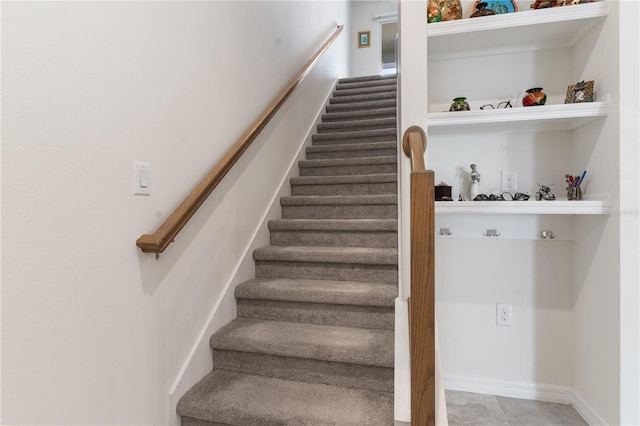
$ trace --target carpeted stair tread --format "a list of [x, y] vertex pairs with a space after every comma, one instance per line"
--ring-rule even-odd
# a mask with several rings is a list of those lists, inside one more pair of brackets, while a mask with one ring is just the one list
[[340, 112], [326, 113], [322, 115], [322, 123], [367, 119], [379, 117], [396, 117], [396, 108], [391, 108], [379, 107], [381, 108], [363, 110]]
[[378, 93], [395, 92], [397, 91], [397, 85], [374, 85], [372, 86], [367, 86], [363, 87], [351, 88], [337, 87], [333, 94], [334, 97], [347, 96]]
[[[188, 420], [195, 419], [214, 423], [244, 426], [297, 426], [301, 425], [390, 426], [394, 425], [393, 412], [393, 394], [329, 385], [308, 383], [218, 370], [214, 370], [189, 391], [180, 401], [177, 408], [178, 413]], [[207, 423], [194, 423], [194, 425], [203, 426]]]
[[386, 81], [397, 80], [397, 74], [390, 74], [388, 75], [379, 75], [369, 76], [347, 77], [338, 79], [338, 84], [344, 84], [358, 82]]
[[397, 95], [397, 91], [389, 91], [391, 92], [372, 93], [368, 93], [334, 97], [330, 98], [329, 103], [332, 104], [340, 104], [351, 103], [366, 102], [380, 100], [396, 99]]
[[351, 131], [361, 129], [366, 129], [395, 128], [397, 120], [395, 116], [391, 117], [374, 118], [348, 121], [337, 121], [326, 123], [320, 123], [316, 126], [319, 133], [323, 133], [345, 131]]
[[337, 104], [328, 104], [325, 108], [326, 113], [338, 113], [360, 111], [366, 111], [375, 109], [386, 108], [395, 108], [397, 103], [396, 99], [394, 98], [392, 99], [376, 100], [364, 102], [351, 103]]
[[237, 285], [235, 293], [235, 297], [239, 299], [256, 299], [311, 303], [387, 307], [394, 307], [397, 294], [397, 286], [392, 284], [342, 281], [318, 280], [306, 280], [302, 279], [296, 280], [280, 278], [256, 278]]
[[237, 318], [214, 333], [210, 340], [210, 347], [215, 350], [227, 350], [297, 358], [307, 358], [321, 361], [367, 365], [392, 368], [394, 361], [394, 331], [289, 322], [274, 321], [248, 318]]
[[267, 246], [255, 250], [253, 254], [254, 261], [263, 261], [296, 262], [323, 263], [336, 263], [370, 265], [397, 265], [397, 249], [393, 248], [347, 247], [300, 246]]

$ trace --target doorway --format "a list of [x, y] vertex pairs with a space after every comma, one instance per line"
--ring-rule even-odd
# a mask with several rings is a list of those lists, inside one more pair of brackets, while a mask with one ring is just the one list
[[398, 28], [398, 24], [397, 19], [393, 21], [380, 22], [381, 28], [381, 66], [380, 73], [381, 75], [394, 74], [396, 73], [396, 43]]

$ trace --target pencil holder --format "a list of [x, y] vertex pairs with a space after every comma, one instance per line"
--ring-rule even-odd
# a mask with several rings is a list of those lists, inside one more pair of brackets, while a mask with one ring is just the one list
[[582, 200], [582, 191], [580, 186], [569, 186], [567, 189], [567, 199], [570, 200]]

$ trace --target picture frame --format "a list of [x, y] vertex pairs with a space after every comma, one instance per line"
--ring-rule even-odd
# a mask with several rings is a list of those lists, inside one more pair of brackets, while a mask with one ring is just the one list
[[592, 80], [590, 81], [581, 81], [575, 84], [568, 86], [565, 100], [565, 104], [574, 103], [593, 102], [595, 97], [594, 92], [594, 81]]
[[494, 11], [496, 15], [498, 14], [513, 13], [518, 11], [518, 7], [515, 0], [476, 0], [472, 10], [476, 10], [478, 4], [482, 2], [487, 3], [486, 9]]
[[357, 47], [360, 48], [367, 48], [371, 46], [371, 32], [372, 31], [369, 30], [365, 31], [359, 31], [358, 34], [358, 43]]

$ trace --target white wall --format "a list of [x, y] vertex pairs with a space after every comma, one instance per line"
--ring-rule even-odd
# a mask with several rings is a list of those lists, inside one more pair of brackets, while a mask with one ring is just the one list
[[[381, 32], [380, 19], [374, 19], [373, 15], [388, 15], [393, 12], [397, 13], [398, 9], [398, 1], [362, 1], [356, 0], [352, 2], [351, 16], [352, 30], [350, 34], [352, 46], [351, 55], [351, 70], [353, 76], [363, 76], [380, 74], [381, 68]], [[357, 48], [358, 37], [357, 36], [359, 31], [371, 31], [371, 47], [365, 48]]]
[[[349, 27], [292, 101], [246, 155], [158, 261], [136, 249], [135, 240], [143, 233], [152, 232], [334, 30], [337, 18], [349, 23], [349, 8], [344, 2], [19, 2], [2, 4], [2, 373], [2, 424], [167, 424], [177, 421], [168, 395], [228, 286], [253, 273], [250, 265], [240, 265], [263, 218], [337, 74], [347, 75]], [[132, 195], [132, 161], [148, 161], [152, 167], [152, 196]], [[223, 307], [223, 315], [230, 319], [235, 313], [233, 305]]]
[[[598, 93], [610, 96], [611, 108], [608, 116], [603, 122], [585, 126], [574, 132], [575, 146], [574, 161], [585, 165], [591, 178], [587, 183], [590, 193], [608, 193], [611, 198], [613, 213], [607, 220], [591, 217], [580, 218], [576, 221], [574, 303], [576, 325], [575, 370], [574, 386], [583, 399], [590, 405], [596, 415], [607, 424], [620, 424], [620, 285], [621, 275], [620, 218], [619, 214], [621, 181], [620, 170], [620, 71], [626, 66], [619, 55], [620, 28], [619, 23], [620, 13], [618, 1], [610, 2], [611, 9], [608, 17], [601, 27], [583, 37], [576, 47], [573, 60], [578, 79], [594, 79], [598, 84]], [[612, 64], [619, 64], [620, 70], [616, 70]]]
[[640, 73], [640, 32], [637, 23], [640, 19], [640, 3], [631, 1], [627, 1], [621, 4], [620, 31], [625, 36], [620, 38], [620, 57], [624, 58], [624, 65], [620, 71], [620, 180], [621, 186], [620, 213], [621, 243], [620, 322], [620, 355], [620, 423], [627, 425], [640, 425], [640, 265], [638, 261], [640, 257], [640, 131], [640, 85], [637, 78]]

